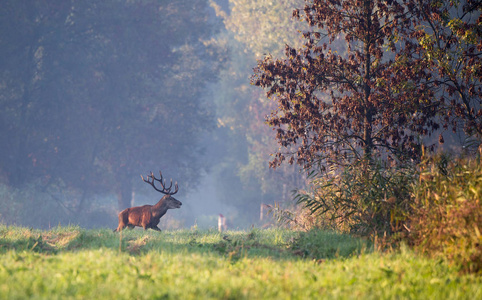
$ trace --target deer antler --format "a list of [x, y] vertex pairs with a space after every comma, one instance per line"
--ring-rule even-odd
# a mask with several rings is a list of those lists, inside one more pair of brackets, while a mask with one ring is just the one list
[[[171, 178], [170, 185], [167, 189], [166, 186], [164, 179], [163, 181], [162, 173], [163, 172], [159, 171], [160, 175], [160, 179], [156, 178], [153, 173], [154, 172], [150, 172], [150, 175], [147, 175], [147, 180], [141, 175], [142, 180], [145, 182], [150, 184], [155, 190], [164, 194], [175, 195], [178, 191], [178, 185], [176, 181], [175, 186], [175, 191], [171, 193], [172, 184], [172, 180]], [[162, 188], [162, 190], [158, 189], [155, 185], [155, 181], [157, 181], [161, 184]]]

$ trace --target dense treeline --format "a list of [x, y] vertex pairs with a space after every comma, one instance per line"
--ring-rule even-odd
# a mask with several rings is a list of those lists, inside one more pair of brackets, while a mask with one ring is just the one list
[[[160, 169], [179, 183], [181, 197], [190, 196], [193, 200], [187, 207], [198, 221], [211, 220], [212, 216], [201, 216], [195, 211], [211, 207], [211, 214], [226, 213], [233, 227], [251, 224], [259, 218], [259, 204], [289, 199], [290, 191], [304, 181], [297, 168], [286, 167], [283, 173], [268, 170], [269, 155], [276, 146], [270, 129], [264, 125], [264, 117], [273, 107], [263, 96], [261, 91], [249, 85], [249, 77], [257, 60], [263, 52], [279, 52], [285, 42], [295, 40], [299, 23], [290, 19], [291, 11], [303, 1], [272, 3], [253, 1], [154, 1], [116, 1], [84, 2], [6, 1], [1, 8], [0, 66], [0, 129], [3, 148], [0, 162], [1, 218], [3, 222], [45, 227], [52, 223], [78, 223], [84, 226], [106, 226], [115, 221], [115, 213], [135, 202], [155, 201], [156, 196], [142, 197], [146, 190], [138, 174]], [[257, 39], [245, 32], [256, 28], [259, 32]], [[274, 27], [286, 29], [273, 34]]]
[[215, 32], [215, 23], [211, 22], [208, 1], [113, 1], [4, 1], [0, 10], [1, 33], [0, 42], [0, 111], [2, 155], [0, 162], [0, 175], [3, 183], [13, 188], [25, 188], [32, 184], [58, 200], [66, 190], [73, 199], [61, 199], [67, 209], [80, 212], [95, 194], [118, 194], [118, 210], [131, 206], [131, 195], [141, 173], [159, 168], [182, 183], [184, 193], [198, 184], [199, 172], [206, 167], [200, 158], [200, 137], [214, 127], [214, 114], [204, 100], [206, 83], [216, 79], [221, 56], [207, 42]]

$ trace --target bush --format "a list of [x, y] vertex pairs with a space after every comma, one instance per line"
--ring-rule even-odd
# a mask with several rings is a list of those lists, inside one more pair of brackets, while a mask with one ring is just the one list
[[342, 170], [334, 169], [328, 172], [312, 172], [309, 177], [311, 181], [310, 192], [298, 192], [295, 198], [298, 203], [310, 209], [311, 213], [328, 221], [333, 229], [343, 232], [348, 232], [362, 236], [379, 237], [390, 236], [394, 233], [402, 230], [405, 224], [407, 212], [410, 208], [410, 188], [415, 176], [413, 166], [392, 168], [381, 162], [374, 162], [358, 161]]
[[411, 233], [408, 239], [414, 247], [421, 252], [434, 256], [443, 257], [460, 266], [462, 271], [469, 272], [482, 273], [482, 207], [481, 203], [482, 191], [482, 170], [479, 159], [452, 159], [443, 155], [425, 161], [421, 164], [419, 181], [414, 187], [413, 213], [410, 218], [411, 226]]

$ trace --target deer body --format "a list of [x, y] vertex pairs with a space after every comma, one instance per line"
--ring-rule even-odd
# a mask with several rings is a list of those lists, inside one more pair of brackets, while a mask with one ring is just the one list
[[[131, 229], [137, 226], [142, 227], [146, 230], [150, 228], [157, 231], [162, 231], [158, 226], [161, 217], [166, 214], [167, 210], [170, 209], [181, 208], [182, 203], [173, 197], [171, 196], [178, 191], [177, 183], [175, 192], [171, 193], [170, 189], [172, 186], [172, 181], [170, 187], [166, 189], [165, 184], [162, 180], [162, 174], [160, 179], [155, 178], [152, 173], [148, 176], [148, 180], [143, 180], [153, 186], [158, 191], [165, 194], [156, 205], [147, 205], [127, 208], [120, 212], [118, 216], [119, 218], [119, 225], [113, 232], [118, 232], [127, 227]], [[160, 181], [163, 188], [161, 191], [154, 186], [154, 180]], [[152, 181], [149, 180], [150, 177]]]

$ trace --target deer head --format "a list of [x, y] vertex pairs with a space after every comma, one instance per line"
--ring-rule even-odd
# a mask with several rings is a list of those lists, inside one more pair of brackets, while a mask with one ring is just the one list
[[[181, 207], [182, 203], [173, 197], [171, 196], [178, 192], [178, 185], [176, 181], [175, 186], [175, 191], [171, 192], [172, 184], [173, 184], [172, 179], [171, 179], [169, 187], [166, 187], [166, 183], [163, 179], [162, 173], [163, 172], [159, 171], [160, 175], [160, 178], [156, 178], [152, 171], [149, 176], [148, 174], [147, 176], [147, 180], [141, 175], [142, 180], [147, 183], [148, 183], [157, 191], [166, 195], [162, 198], [164, 203], [166, 204], [168, 209], [172, 209], [179, 208]], [[160, 189], [154, 185], [156, 181], [159, 182], [159, 183], [162, 188], [163, 189]]]

